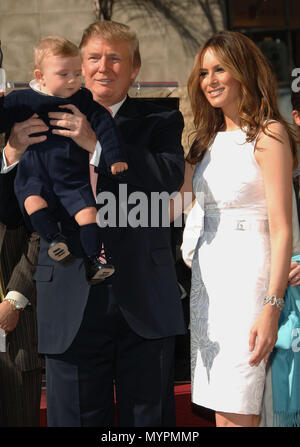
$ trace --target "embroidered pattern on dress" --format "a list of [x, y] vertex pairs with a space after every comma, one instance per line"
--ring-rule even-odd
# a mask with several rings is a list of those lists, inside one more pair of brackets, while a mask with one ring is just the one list
[[[191, 366], [192, 382], [193, 382], [198, 350], [200, 351], [203, 364], [206, 369], [208, 381], [210, 381], [210, 372], [215, 358], [219, 352], [220, 348], [219, 343], [211, 341], [208, 334], [208, 320], [209, 298], [204, 284], [201, 275], [198, 257], [198, 251], [201, 244], [208, 234], [204, 231], [198, 241], [194, 254], [192, 264], [192, 274], [190, 298], [190, 324], [192, 329], [191, 332]], [[204, 202], [203, 198], [209, 193], [207, 185], [202, 176], [198, 175], [199, 165], [197, 165], [193, 179], [193, 188], [195, 192], [197, 191], [202, 193], [200, 197], [201, 202], [199, 202], [199, 195], [196, 197], [199, 204], [202, 208], [204, 206]]]

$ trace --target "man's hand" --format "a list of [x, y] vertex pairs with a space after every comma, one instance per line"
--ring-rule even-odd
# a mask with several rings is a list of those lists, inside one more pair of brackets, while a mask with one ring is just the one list
[[4, 300], [0, 305], [0, 327], [7, 332], [10, 332], [14, 330], [17, 325], [19, 319], [19, 315], [20, 311], [18, 310], [14, 310], [9, 302]]
[[291, 263], [291, 264], [289, 276], [288, 285], [295, 286], [296, 286], [300, 285], [300, 265], [296, 262], [295, 261]]
[[10, 136], [5, 149], [5, 155], [6, 161], [8, 166], [14, 163], [19, 161], [29, 145], [41, 142], [46, 140], [47, 136], [46, 135], [35, 137], [30, 136], [36, 133], [44, 132], [48, 130], [48, 128], [44, 122], [39, 118], [37, 114], [35, 114], [27, 120], [20, 123], [16, 123], [13, 127], [11, 131]]
[[62, 108], [66, 108], [72, 111], [74, 114], [63, 112], [50, 112], [49, 115], [51, 125], [60, 127], [63, 129], [53, 129], [52, 133], [65, 136], [71, 138], [79, 146], [91, 153], [93, 153], [97, 142], [97, 138], [87, 119], [85, 115], [81, 113], [77, 107], [71, 104], [59, 106]]
[[111, 173], [114, 175], [118, 173], [120, 173], [128, 169], [128, 164], [125, 162], [117, 162], [111, 165]]

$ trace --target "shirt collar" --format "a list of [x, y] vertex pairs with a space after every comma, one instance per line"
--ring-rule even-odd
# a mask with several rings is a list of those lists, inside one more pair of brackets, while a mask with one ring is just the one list
[[[42, 92], [38, 83], [35, 79], [34, 79], [29, 82], [29, 87], [36, 92], [42, 95], [47, 96], [52, 96], [44, 92]], [[62, 98], [64, 97], [56, 96]]]
[[109, 106], [109, 108], [111, 111], [113, 118], [116, 115], [122, 105], [125, 101], [127, 97], [126, 95], [125, 98], [119, 102], [113, 105]]
[[38, 83], [35, 79], [34, 79], [29, 82], [29, 87], [33, 90], [41, 94], [43, 94], [47, 96], [48, 96], [48, 95], [42, 92]]

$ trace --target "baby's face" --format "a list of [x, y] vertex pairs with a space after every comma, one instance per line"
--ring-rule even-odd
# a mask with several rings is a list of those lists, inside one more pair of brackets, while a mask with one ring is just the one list
[[82, 80], [81, 73], [81, 60], [79, 56], [71, 57], [49, 56], [43, 60], [41, 69], [35, 71], [35, 76], [39, 83], [42, 92], [46, 93], [53, 96], [58, 96], [67, 98], [71, 96], [80, 89]]

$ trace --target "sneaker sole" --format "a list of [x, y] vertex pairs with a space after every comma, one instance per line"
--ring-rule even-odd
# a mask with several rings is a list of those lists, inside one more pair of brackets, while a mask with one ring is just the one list
[[88, 283], [91, 284], [95, 284], [103, 281], [108, 277], [114, 274], [115, 270], [113, 266], [109, 266], [111, 267], [104, 267], [95, 274], [94, 274], [92, 278], [88, 280]]
[[53, 260], [59, 262], [64, 262], [71, 259], [73, 257], [69, 250], [67, 245], [63, 242], [59, 242], [54, 245], [48, 249], [48, 256]]

